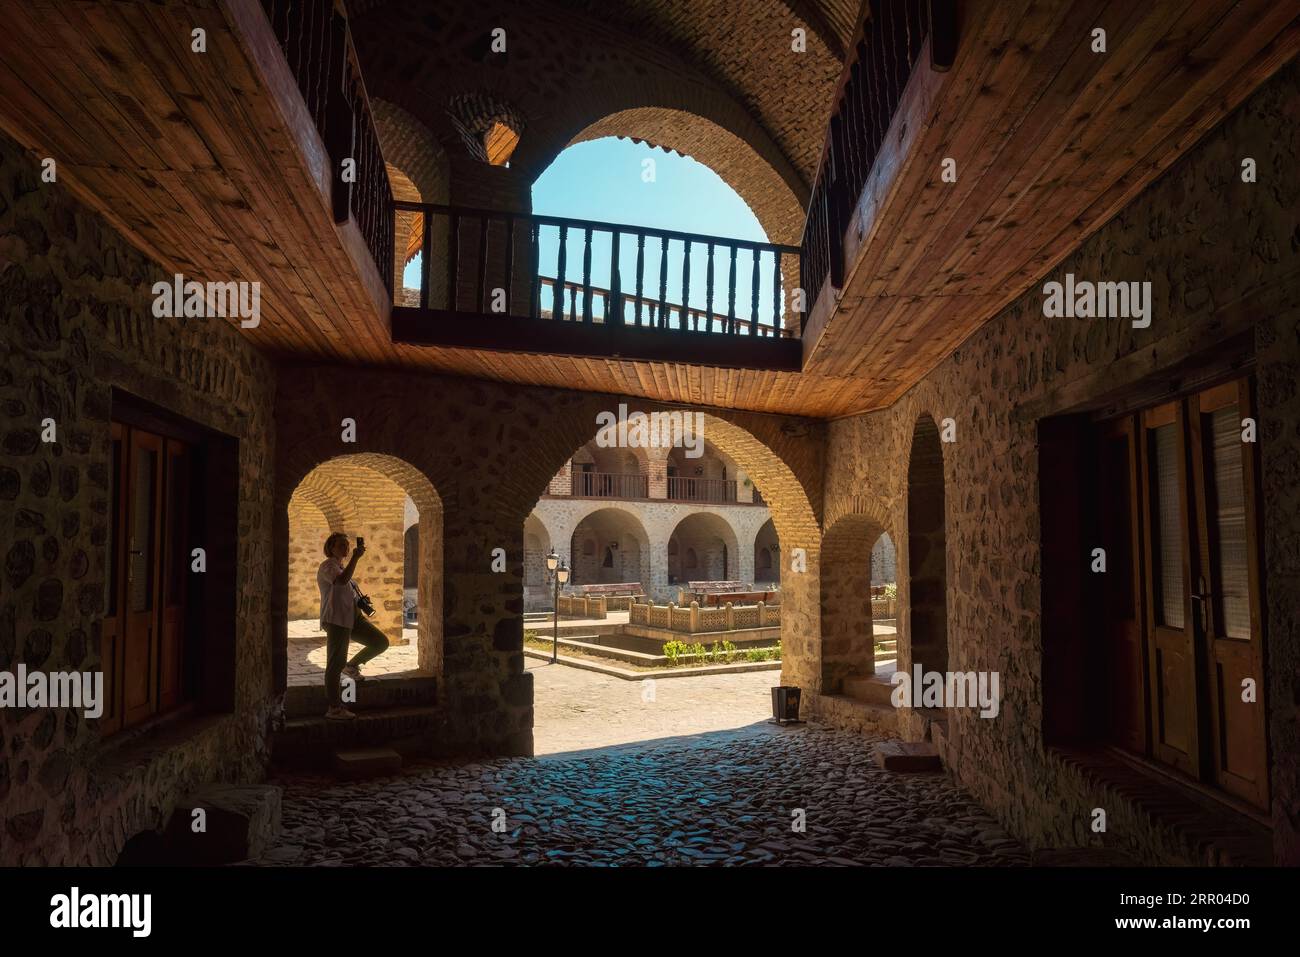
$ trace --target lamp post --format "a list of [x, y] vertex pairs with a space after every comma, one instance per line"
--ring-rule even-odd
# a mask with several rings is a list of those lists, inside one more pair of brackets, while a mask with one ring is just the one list
[[552, 548], [546, 557], [545, 561], [547, 569], [554, 577], [553, 630], [553, 650], [552, 663], [557, 663], [558, 649], [558, 599], [560, 585], [567, 582], [569, 578], [569, 570]]

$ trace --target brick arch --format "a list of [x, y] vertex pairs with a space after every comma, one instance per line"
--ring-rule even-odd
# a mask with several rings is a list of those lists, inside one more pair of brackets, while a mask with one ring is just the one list
[[871, 607], [871, 552], [876, 542], [888, 530], [878, 516], [859, 513], [846, 513], [829, 524], [823, 537], [820, 559], [821, 579], [820, 593], [822, 694], [842, 694], [845, 679], [871, 676], [874, 672], [874, 641]]
[[[367, 554], [358, 570], [358, 580], [376, 603], [376, 624], [393, 640], [402, 640], [406, 542], [405, 503], [408, 495], [419, 513], [416, 584], [419, 610], [416, 639], [419, 667], [428, 674], [442, 674], [442, 501], [430, 480], [410, 463], [389, 454], [366, 452], [325, 457], [297, 479], [285, 502], [284, 492], [298, 468], [283, 472], [277, 487], [277, 590], [284, 589], [287, 617], [300, 614], [307, 601], [303, 594], [315, 588], [314, 572], [322, 557], [316, 554], [308, 563], [305, 548], [319, 552], [319, 542], [299, 523], [314, 510], [327, 521], [330, 531], [342, 531], [353, 537], [363, 533], [367, 539]], [[297, 541], [306, 534], [309, 540], [306, 546]]]
[[569, 141], [568, 146], [605, 137], [627, 138], [688, 156], [709, 167], [745, 201], [761, 224], [769, 241], [777, 243], [798, 244], [804, 223], [803, 207], [808, 195], [800, 182], [792, 183], [783, 177], [779, 164], [775, 165], [746, 139], [706, 117], [686, 110], [651, 106], [620, 110], [590, 124]]
[[703, 565], [692, 574], [692, 570], [686, 567], [685, 550], [694, 547], [699, 535], [713, 535], [722, 541], [727, 550], [727, 567], [719, 580], [739, 580], [741, 536], [735, 526], [725, 516], [709, 511], [693, 511], [684, 516], [669, 533], [669, 542], [678, 542], [678, 569], [680, 582], [692, 578], [699, 580], [711, 576], [706, 574]]
[[637, 553], [634, 571], [623, 568], [623, 556], [619, 555], [620, 569], [619, 579], [623, 581], [641, 580], [643, 584], [649, 579], [651, 564], [651, 541], [649, 533], [642, 521], [632, 512], [608, 501], [603, 503], [592, 503], [595, 507], [585, 510], [581, 517], [573, 521], [569, 532], [570, 546], [569, 565], [573, 572], [570, 580], [572, 584], [591, 584], [603, 575], [599, 570], [602, 565], [602, 542], [595, 541], [594, 562], [588, 562], [580, 547], [579, 532], [584, 523], [598, 516], [607, 516], [613, 518], [620, 533], [634, 539], [637, 544]]
[[325, 474], [313, 472], [304, 477], [292, 494], [288, 506], [291, 520], [311, 521], [317, 517], [332, 532], [343, 532], [356, 526], [356, 504], [346, 489], [329, 480]]
[[[412, 202], [447, 203], [450, 195], [450, 175], [446, 153], [427, 127], [405, 109], [380, 98], [373, 98], [370, 103], [395, 200]], [[423, 238], [423, 215], [399, 210], [395, 216], [398, 255], [394, 257], [394, 290], [401, 290], [403, 268], [419, 253]], [[433, 256], [446, 249], [446, 224], [434, 219]]]

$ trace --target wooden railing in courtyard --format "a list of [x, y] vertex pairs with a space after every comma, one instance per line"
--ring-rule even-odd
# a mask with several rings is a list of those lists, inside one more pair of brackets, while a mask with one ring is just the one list
[[827, 278], [837, 290], [844, 282], [844, 236], [925, 41], [933, 32], [932, 47], [935, 65], [950, 64], [955, 42], [955, 14], [950, 0], [871, 0], [869, 16], [865, 19], [841, 79], [807, 213], [802, 243], [805, 287], [811, 307]]
[[796, 337], [799, 318], [790, 311], [790, 291], [797, 288], [801, 271], [801, 248], [613, 223], [432, 204], [396, 202], [394, 209], [423, 215], [424, 234], [419, 248], [433, 252], [421, 258], [418, 307], [450, 313], [517, 316], [589, 326], [601, 325], [736, 337]]
[[352, 216], [378, 269], [387, 282], [392, 275], [395, 237], [393, 197], [374, 121], [346, 19], [333, 0], [262, 0], [263, 7], [296, 81], [308, 111], [324, 143], [332, 172], [332, 198], [335, 223], [345, 223]]
[[678, 476], [667, 476], [667, 496], [668, 500], [688, 501], [723, 504], [737, 502], [737, 484], [735, 480]]
[[572, 494], [576, 496], [643, 499], [648, 497], [648, 476], [636, 473], [575, 472], [572, 476]]
[[689, 634], [773, 627], [780, 627], [780, 604], [734, 605], [730, 603], [714, 608], [701, 607], [697, 601], [683, 606], [673, 603], [663, 606], [639, 601], [629, 608], [629, 624], [665, 629]]

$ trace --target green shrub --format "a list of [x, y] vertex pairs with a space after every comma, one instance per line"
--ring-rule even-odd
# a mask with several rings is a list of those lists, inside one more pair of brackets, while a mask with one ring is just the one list
[[676, 664], [678, 657], [688, 652], [689, 648], [685, 643], [676, 640], [672, 640], [665, 643], [663, 647], [663, 655], [668, 658], [670, 664]]

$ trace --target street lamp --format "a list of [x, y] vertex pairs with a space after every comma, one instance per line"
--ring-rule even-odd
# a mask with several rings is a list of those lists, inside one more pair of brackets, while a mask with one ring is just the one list
[[552, 664], [557, 663], [558, 649], [558, 600], [560, 585], [567, 582], [569, 578], [569, 570], [552, 548], [545, 559], [546, 567], [554, 576], [553, 631], [553, 649]]

